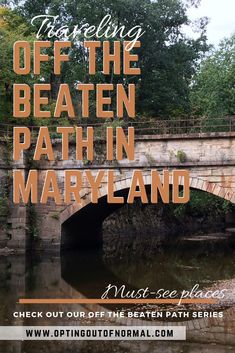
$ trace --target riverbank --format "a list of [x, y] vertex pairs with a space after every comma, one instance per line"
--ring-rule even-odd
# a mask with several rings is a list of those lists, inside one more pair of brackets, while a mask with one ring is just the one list
[[103, 246], [104, 256], [108, 258], [125, 257], [130, 252], [135, 255], [143, 253], [151, 256], [160, 251], [161, 247], [170, 246], [176, 246], [179, 242], [186, 248], [190, 248], [196, 245], [197, 247], [206, 244], [210, 247], [215, 247], [222, 243], [226, 247], [228, 244], [235, 245], [235, 240], [234, 233], [226, 231], [228, 225], [225, 212], [215, 214], [210, 211], [208, 214], [191, 214], [189, 213], [178, 216], [173, 205], [165, 205], [161, 204], [153, 205], [144, 205], [136, 200], [132, 206], [126, 205], [119, 209], [104, 220], [102, 232], [103, 234]]

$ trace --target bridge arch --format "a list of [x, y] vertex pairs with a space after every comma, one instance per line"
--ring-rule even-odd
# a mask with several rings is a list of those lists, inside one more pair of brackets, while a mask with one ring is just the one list
[[[200, 177], [190, 177], [190, 188], [199, 190], [210, 193], [235, 203], [235, 193], [228, 187], [219, 183], [211, 182], [204, 179]], [[61, 225], [68, 220], [72, 216], [80, 211], [91, 203], [91, 197], [90, 190], [85, 190], [81, 198], [82, 202], [79, 204], [75, 202], [67, 206], [60, 214], [60, 223]], [[123, 179], [117, 180], [114, 184], [114, 188], [115, 192], [125, 190], [130, 188], [132, 177], [124, 177]], [[151, 172], [149, 169], [148, 173], [145, 173], [143, 177], [145, 186], [151, 185]], [[99, 199], [107, 196], [107, 185], [103, 185], [99, 191]], [[182, 181], [180, 180], [179, 184], [183, 185]], [[172, 182], [170, 179], [170, 185]]]

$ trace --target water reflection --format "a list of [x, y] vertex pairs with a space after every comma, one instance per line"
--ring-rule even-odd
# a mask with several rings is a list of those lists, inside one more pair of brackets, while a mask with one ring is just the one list
[[141, 288], [147, 286], [153, 289], [162, 288], [182, 290], [191, 287], [197, 283], [203, 288], [219, 280], [226, 280], [235, 277], [235, 264], [233, 252], [226, 250], [208, 253], [205, 249], [186, 250], [178, 246], [177, 248], [163, 249], [153, 257], [149, 258], [145, 254], [141, 257], [133, 255], [117, 260], [108, 261], [104, 259], [101, 252], [88, 252], [84, 253], [74, 252], [69, 252], [64, 254], [61, 259], [62, 278], [72, 286], [87, 297], [100, 297], [105, 287], [110, 283], [117, 285], [125, 284], [128, 288], [133, 289]]
[[[235, 266], [234, 253], [227, 248], [218, 250], [199, 246], [190, 248], [177, 244], [162, 250], [152, 258], [145, 255], [137, 256], [129, 253], [127, 257], [106, 260], [101, 252], [71, 252], [63, 254], [62, 257], [37, 255], [29, 257], [15, 256], [0, 257], [0, 325], [75, 325], [79, 322], [74, 319], [39, 319], [13, 318], [13, 311], [38, 310], [45, 312], [49, 310], [58, 311], [75, 311], [96, 309], [88, 306], [72, 305], [45, 305], [21, 306], [17, 303], [18, 297], [47, 298], [72, 298], [85, 297], [90, 298], [99, 297], [109, 282], [118, 285], [125, 284], [130, 289], [148, 286], [155, 289], [162, 287], [169, 289], [182, 289], [189, 288], [197, 282], [202, 288], [225, 281], [234, 285], [235, 277]], [[235, 350], [235, 321], [234, 306], [225, 310], [224, 318], [220, 321], [212, 320], [203, 320], [188, 324], [188, 341], [183, 343], [139, 342], [38, 342], [0, 342], [0, 353], [53, 353], [64, 352], [68, 353], [81, 352], [107, 353], [111, 351], [120, 353], [135, 352], [193, 353], [208, 352], [226, 353]], [[102, 319], [91, 320], [86, 319], [82, 324], [95, 324], [100, 323]], [[212, 347], [209, 343], [214, 343]]]

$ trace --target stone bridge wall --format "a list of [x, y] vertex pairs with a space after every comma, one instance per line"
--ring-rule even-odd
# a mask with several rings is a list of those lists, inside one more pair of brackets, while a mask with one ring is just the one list
[[[70, 148], [70, 161], [61, 161], [61, 141], [54, 141], [55, 161], [50, 162], [44, 159], [37, 163], [35, 168], [39, 170], [39, 196], [42, 189], [45, 175], [47, 169], [52, 169], [56, 171], [58, 183], [63, 194], [64, 176], [64, 170], [69, 169], [91, 170], [95, 173], [101, 169], [114, 169], [116, 177], [115, 190], [121, 190], [129, 188], [132, 174], [134, 169], [141, 169], [145, 175], [144, 179], [145, 185], [149, 185], [151, 169], [156, 169], [160, 172], [164, 169], [188, 169], [190, 173], [190, 187], [212, 193], [235, 203], [235, 133], [213, 133], [209, 134], [199, 134], [170, 136], [148, 136], [136, 137], [135, 144], [135, 161], [122, 160], [107, 163], [104, 152], [105, 148], [104, 141], [96, 141], [95, 148], [97, 152], [94, 162], [89, 165], [75, 159], [75, 145], [71, 142]], [[22, 205], [13, 206], [11, 201], [9, 207], [10, 211], [5, 229], [0, 231], [1, 237], [0, 247], [6, 247], [24, 250], [31, 242], [36, 249], [60, 250], [61, 228], [63, 223], [85, 206], [90, 203], [90, 190], [87, 184], [82, 192], [82, 204], [77, 204], [73, 202], [69, 205], [56, 206], [52, 199], [45, 205], [37, 204], [34, 208], [37, 218], [38, 235], [33, 241], [27, 237], [27, 230], [31, 219], [27, 219], [26, 207]], [[6, 155], [5, 142], [2, 140], [0, 151], [1, 162], [0, 167], [0, 175], [1, 179], [11, 173], [11, 169], [23, 169], [27, 172], [25, 154], [18, 163], [8, 163], [3, 159]], [[101, 197], [107, 195], [107, 185], [105, 179], [99, 192]], [[9, 196], [12, 200], [12, 190]]]

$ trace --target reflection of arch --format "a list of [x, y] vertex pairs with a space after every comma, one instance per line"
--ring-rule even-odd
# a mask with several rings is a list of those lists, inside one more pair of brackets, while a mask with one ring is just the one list
[[[138, 267], [133, 271], [131, 276], [127, 276], [123, 275], [124, 270], [117, 274], [112, 268], [118, 266], [116, 263], [112, 266], [104, 260], [102, 251], [80, 251], [82, 252], [74, 251], [67, 251], [61, 255], [61, 275], [63, 279], [77, 291], [81, 295], [87, 298], [100, 298], [106, 287], [110, 284], [117, 286], [119, 289], [123, 284], [128, 291], [140, 289], [142, 285], [135, 283], [140, 278], [139, 273], [142, 272], [144, 277], [150, 269], [146, 267], [147, 271], [141, 267], [138, 272]], [[158, 275], [158, 279], [152, 278], [148, 281], [148, 286], [159, 289], [164, 277], [165, 285], [170, 289], [184, 289], [184, 282], [175, 275], [175, 273], [168, 270], [166, 279], [164, 273], [167, 271], [166, 267], [162, 260], [164, 258], [162, 253], [157, 254], [157, 258], [161, 263], [158, 268], [163, 274], [159, 273]], [[121, 264], [121, 269], [125, 268]], [[109, 309], [113, 306], [108, 305]], [[162, 259], [158, 259], [160, 255]]]
[[[187, 339], [196, 342], [208, 342], [208, 336], [205, 331], [210, 335], [210, 341], [223, 344], [224, 342], [234, 345], [235, 341], [235, 338], [233, 334], [227, 335], [231, 331], [235, 310], [234, 306], [227, 307], [222, 301], [220, 306], [225, 307], [219, 311], [223, 311], [223, 319], [219, 318], [207, 318], [185, 319], [181, 321], [172, 318], [167, 320], [157, 319], [150, 321], [146, 319], [137, 318], [122, 318], [110, 317], [107, 322], [114, 325], [143, 326], [152, 326], [150, 325], [163, 326], [167, 325], [174, 326], [186, 326], [187, 332]], [[63, 256], [62, 259], [62, 278], [61, 285], [63, 293], [66, 293], [66, 297], [73, 299], [83, 299], [87, 298], [87, 287], [84, 293], [83, 289], [89, 284], [91, 289], [90, 293], [92, 298], [94, 298], [94, 289], [92, 292], [92, 284], [94, 287], [94, 283], [90, 277], [86, 275], [86, 278], [83, 274], [82, 267], [79, 266], [79, 262], [77, 267], [72, 263], [71, 267], [66, 269], [67, 264], [65, 259], [63, 264]], [[101, 304], [84, 304], [82, 305], [77, 305], [75, 310], [83, 311], [87, 313], [91, 311], [94, 312], [103, 312], [107, 313], [115, 308], [110, 305], [106, 306]], [[71, 271], [77, 272], [77, 280], [71, 283], [71, 278], [72, 274]], [[81, 273], [86, 282], [81, 285], [78, 280]], [[92, 323], [100, 325], [100, 320], [93, 319]], [[68, 252], [67, 259], [69, 262], [73, 260]], [[218, 326], [220, 326], [220, 331], [218, 335]], [[100, 269], [101, 270], [105, 269], [103, 265]], [[107, 271], [104, 276], [110, 271], [106, 269]], [[84, 261], [81, 257], [80, 262]], [[86, 262], [83, 266], [87, 266]], [[86, 260], [89, 264], [89, 259]], [[77, 286], [75, 282], [78, 282]]]
[[[144, 326], [148, 327], [153, 325], [158, 326], [186, 326], [187, 338], [188, 342], [203, 343], [208, 344], [208, 340], [212, 343], [223, 344], [234, 346], [235, 342], [235, 337], [232, 326], [233, 324], [235, 312], [235, 307], [233, 306], [226, 308], [226, 306], [220, 311], [223, 311], [223, 318], [207, 318], [183, 319], [179, 321], [176, 319], [167, 319], [167, 321], [163, 321], [162, 319], [154, 319], [150, 321], [146, 319], [121, 317], [120, 318], [114, 317], [109, 317], [109, 319], [105, 321], [105, 324], [129, 326]], [[111, 306], [107, 307], [97, 304], [81, 304], [76, 306], [76, 311], [84, 311], [85, 313], [92, 312], [105, 312], [107, 317], [107, 312], [113, 311]], [[75, 289], [64, 280], [62, 280], [63, 288], [63, 293], [66, 293], [66, 298], [77, 299], [85, 299], [86, 297]], [[92, 319], [92, 323], [95, 325], [100, 325], [101, 323], [100, 319]], [[70, 321], [71, 325], [77, 325], [77, 320], [73, 322]], [[66, 312], [68, 306], [66, 303], [64, 310]], [[220, 327], [220, 332], [218, 332], [218, 327]], [[70, 293], [68, 297], [68, 293]]]
[[[230, 201], [231, 199], [235, 197], [235, 193], [229, 188], [214, 182], [206, 181], [201, 178], [197, 177], [191, 177], [190, 180], [190, 187], [196, 189], [204, 191], [215, 195]], [[91, 203], [90, 190], [82, 196], [82, 202], [79, 204], [75, 202], [71, 204], [62, 211], [60, 215], [60, 223], [62, 224], [72, 216]], [[114, 187], [115, 191], [119, 191], [129, 189], [131, 185], [131, 176], [117, 181], [114, 183]], [[100, 189], [99, 194], [99, 199], [103, 197], [107, 196], [107, 186], [103, 185]], [[147, 171], [149, 173], [144, 175], [144, 182], [146, 186], [151, 184], [151, 171]], [[180, 186], [182, 183], [180, 180]], [[172, 184], [171, 179], [170, 182]]]

